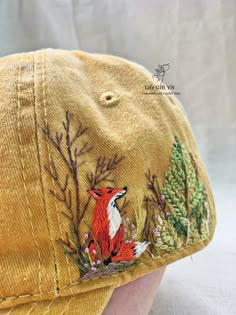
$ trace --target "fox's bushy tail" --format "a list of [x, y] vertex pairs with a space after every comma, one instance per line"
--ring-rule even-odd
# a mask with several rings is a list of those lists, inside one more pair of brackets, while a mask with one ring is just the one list
[[122, 244], [120, 249], [115, 256], [112, 257], [112, 262], [124, 261], [129, 262], [127, 261], [131, 261], [140, 256], [146, 249], [150, 242], [145, 241], [143, 242], [131, 242], [125, 243], [125, 242]]

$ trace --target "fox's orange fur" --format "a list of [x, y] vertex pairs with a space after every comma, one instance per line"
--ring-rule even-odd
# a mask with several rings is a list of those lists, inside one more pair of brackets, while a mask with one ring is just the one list
[[[107, 263], [118, 261], [130, 261], [139, 256], [146, 248], [148, 244], [145, 242], [142, 243], [138, 242], [125, 242], [124, 235], [124, 230], [120, 214], [116, 204], [116, 200], [124, 195], [127, 191], [127, 187], [116, 189], [105, 187], [107, 188], [96, 189], [87, 191], [96, 199], [96, 203], [93, 214], [91, 228], [96, 240], [100, 247], [102, 259], [105, 264]], [[89, 247], [90, 257], [94, 260], [99, 259], [98, 249], [91, 235], [90, 236], [90, 243]]]

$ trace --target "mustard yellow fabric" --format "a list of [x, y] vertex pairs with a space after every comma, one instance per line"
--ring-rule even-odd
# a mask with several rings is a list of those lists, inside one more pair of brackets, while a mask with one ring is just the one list
[[9, 308], [0, 310], [0, 314], [23, 315], [27, 314], [52, 315], [63, 315], [70, 314], [74, 315], [91, 314], [101, 314], [105, 308], [109, 300], [114, 289], [113, 287], [108, 287], [101, 289], [97, 289], [90, 292], [82, 293], [78, 295], [73, 295], [42, 301], [36, 301], [16, 306], [13, 306]]
[[[150, 73], [141, 66], [118, 57], [57, 49], [47, 49], [32, 52], [11, 55], [0, 59], [0, 227], [0, 314], [72, 314], [101, 314], [115, 287], [119, 286], [170, 263], [199, 251], [207, 245], [213, 237], [216, 223], [215, 205], [207, 173], [198, 151], [194, 137], [182, 106], [173, 95], [144, 95], [145, 85], [156, 84]], [[94, 166], [98, 156], [110, 156], [116, 153], [125, 157], [113, 174], [114, 187], [128, 187], [128, 214], [133, 217], [138, 198], [141, 202], [145, 196], [147, 184], [145, 174], [149, 169], [158, 174], [160, 182], [164, 181], [165, 174], [169, 167], [174, 136], [178, 136], [188, 152], [192, 152], [199, 171], [199, 178], [206, 188], [211, 211], [211, 226], [208, 238], [157, 257], [152, 257], [146, 251], [138, 260], [137, 265], [121, 273], [105, 276], [81, 282], [79, 268], [68, 258], [57, 244], [56, 240], [63, 239], [69, 230], [68, 221], [62, 214], [64, 207], [49, 191], [56, 187], [56, 183], [45, 171], [45, 167], [53, 157], [57, 161], [59, 175], [63, 177], [67, 172], [66, 165], [60, 162], [55, 150], [46, 139], [42, 129], [49, 127], [53, 131], [63, 131], [62, 125], [67, 110], [73, 114], [72, 132], [76, 132], [76, 127], [80, 122], [88, 129], [83, 139], [94, 147], [85, 158], [86, 162], [80, 165], [80, 204], [84, 205], [87, 199], [88, 181], [86, 176]], [[90, 222], [94, 205], [92, 200], [90, 206], [85, 215], [85, 220]], [[142, 205], [142, 213], [145, 218], [146, 210]], [[81, 236], [86, 230], [85, 224], [81, 231]]]

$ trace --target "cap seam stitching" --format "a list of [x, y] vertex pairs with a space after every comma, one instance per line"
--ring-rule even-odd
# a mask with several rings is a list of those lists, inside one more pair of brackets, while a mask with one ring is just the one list
[[26, 206], [28, 211], [30, 224], [31, 228], [31, 233], [37, 250], [39, 262], [38, 271], [38, 277], [39, 283], [38, 284], [40, 293], [42, 290], [41, 282], [42, 278], [41, 267], [42, 263], [41, 260], [41, 256], [39, 248], [39, 244], [36, 238], [35, 232], [35, 228], [33, 223], [32, 214], [28, 193], [26, 182], [25, 165], [24, 156], [22, 148], [23, 144], [22, 139], [21, 127], [20, 118], [21, 103], [20, 98], [20, 93], [21, 73], [22, 69], [21, 65], [22, 63], [23, 57], [21, 54], [19, 65], [17, 84], [17, 131], [19, 143], [20, 157], [21, 163], [21, 167], [23, 180], [23, 184], [25, 195]]
[[[49, 236], [51, 246], [53, 251], [53, 256], [54, 264], [55, 266], [56, 259], [55, 248], [53, 242], [51, 233], [50, 228], [47, 210], [46, 206], [45, 191], [42, 178], [41, 160], [40, 156], [39, 151], [38, 130], [37, 114], [36, 105], [36, 90], [35, 83], [36, 77], [35, 75], [36, 71], [35, 60], [36, 56], [36, 52], [34, 52], [34, 74], [33, 85], [34, 89], [33, 93], [34, 99], [34, 107], [35, 127], [35, 135], [37, 150], [38, 163], [39, 167], [40, 177], [39, 175], [42, 193], [42, 196], [44, 207], [45, 216], [47, 228]], [[56, 284], [56, 280], [54, 278], [54, 280]], [[55, 292], [55, 290], [50, 291], [53, 292]], [[45, 294], [45, 293], [46, 292], [42, 293]], [[40, 293], [35, 293], [38, 294]]]
[[[42, 74], [43, 94], [44, 117], [45, 124], [46, 130], [48, 127], [48, 118], [46, 102], [46, 82], [45, 63], [45, 51], [43, 48], [42, 53], [42, 67], [43, 69]], [[54, 201], [56, 212], [58, 225], [59, 227], [60, 235], [62, 238], [62, 225], [59, 214], [57, 203], [54, 197]], [[51, 163], [50, 163], [52, 159], [51, 156], [51, 151], [48, 141], [47, 143], [48, 161], [49, 163], [50, 171], [52, 171]], [[71, 274], [70, 270], [69, 261], [67, 257], [66, 258], [67, 269], [69, 280], [69, 282], [72, 283]], [[59, 289], [60, 291], [59, 285], [58, 272], [57, 268], [55, 268], [55, 272], [57, 272], [57, 294], [59, 294]], [[55, 185], [53, 178], [51, 178], [51, 179], [54, 189], [56, 188]]]
[[[48, 125], [47, 113], [46, 102], [46, 95], [45, 97], [46, 92], [45, 85], [46, 85], [45, 80], [45, 53], [43, 48], [41, 52], [41, 56], [42, 76], [42, 93], [43, 99], [44, 117], [44, 121], [46, 129]], [[59, 295], [60, 291], [59, 287], [58, 270], [58, 263], [54, 244], [53, 243], [54, 261], [54, 276], [55, 286], [53, 292], [55, 292], [56, 295]], [[51, 158], [50, 155], [50, 149], [48, 143], [47, 146], [48, 158], [49, 162]], [[56, 210], [58, 213], [58, 210], [56, 206]], [[48, 222], [49, 227], [50, 229], [49, 220]], [[51, 239], [51, 240], [53, 244], [52, 236]], [[44, 197], [45, 199], [45, 194]], [[59, 225], [59, 220], [58, 223]]]

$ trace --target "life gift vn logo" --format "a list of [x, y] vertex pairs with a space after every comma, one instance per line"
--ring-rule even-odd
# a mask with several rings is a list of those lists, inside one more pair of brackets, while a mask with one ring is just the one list
[[167, 71], [170, 69], [170, 64], [168, 63], [169, 64], [165, 64], [159, 65], [159, 63], [157, 68], [155, 68], [155, 73], [152, 77], [157, 81], [157, 84], [155, 85], [151, 84], [145, 85], [143, 94], [150, 95], [169, 94], [180, 95], [180, 92], [177, 92], [176, 89], [175, 85], [171, 84], [163, 84], [163, 81]]

